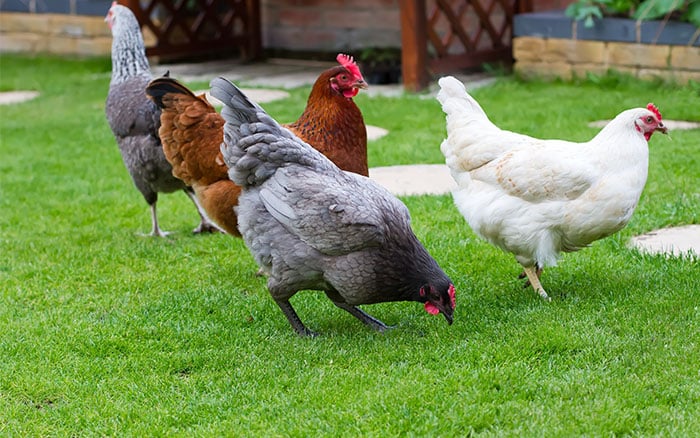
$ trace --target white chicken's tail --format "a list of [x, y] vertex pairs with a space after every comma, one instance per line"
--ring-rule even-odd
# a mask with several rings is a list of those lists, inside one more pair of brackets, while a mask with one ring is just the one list
[[491, 123], [486, 114], [477, 101], [468, 94], [463, 83], [451, 76], [445, 76], [438, 81], [440, 88], [437, 97], [446, 115], [446, 122], [447, 138], [441, 143], [441, 150], [453, 177], [460, 187], [467, 187], [471, 180], [468, 172], [482, 165], [493, 157], [490, 151], [491, 145], [484, 146], [480, 144], [490, 135], [500, 131]]
[[467, 120], [474, 119], [484, 120], [488, 121], [488, 117], [477, 101], [468, 94], [463, 83], [451, 76], [446, 76], [439, 79], [438, 83], [441, 88], [437, 95], [437, 99], [441, 104], [443, 110], [449, 119], [456, 116]]

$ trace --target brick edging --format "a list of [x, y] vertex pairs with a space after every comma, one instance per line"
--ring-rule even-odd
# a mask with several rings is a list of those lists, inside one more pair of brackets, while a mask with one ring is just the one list
[[525, 36], [513, 38], [513, 54], [515, 61], [515, 70], [524, 76], [557, 77], [570, 80], [573, 76], [584, 76], [588, 72], [596, 74], [603, 74], [611, 69], [630, 74], [643, 79], [660, 78], [684, 84], [691, 80], [700, 81], [700, 47], [688, 46], [628, 43]]

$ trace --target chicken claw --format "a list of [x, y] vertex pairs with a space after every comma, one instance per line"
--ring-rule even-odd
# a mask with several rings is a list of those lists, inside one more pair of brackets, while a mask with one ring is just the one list
[[525, 267], [524, 270], [528, 280], [530, 284], [533, 288], [543, 299], [547, 301], [551, 301], [551, 299], [546, 292], [540, 282], [539, 277], [542, 271], [535, 267]]

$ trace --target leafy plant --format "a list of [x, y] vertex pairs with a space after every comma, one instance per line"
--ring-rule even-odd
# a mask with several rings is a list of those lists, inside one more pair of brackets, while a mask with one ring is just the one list
[[593, 27], [595, 19], [611, 16], [625, 17], [640, 20], [651, 20], [666, 17], [681, 21], [687, 21], [700, 28], [700, 0], [579, 0], [568, 6], [565, 12], [566, 16], [583, 21], [585, 27]]

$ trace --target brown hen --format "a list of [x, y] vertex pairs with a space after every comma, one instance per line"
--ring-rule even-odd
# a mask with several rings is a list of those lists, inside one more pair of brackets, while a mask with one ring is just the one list
[[[240, 236], [234, 209], [242, 189], [228, 178], [228, 168], [224, 162], [220, 149], [223, 138], [224, 120], [207, 100], [204, 95], [196, 96], [186, 87], [172, 78], [162, 77], [151, 81], [146, 90], [147, 95], [162, 109], [159, 133], [167, 160], [171, 163], [174, 175], [193, 188], [200, 203], [211, 219], [229, 234]], [[350, 56], [339, 54], [337, 59], [341, 65], [325, 70], [316, 80], [309, 96], [305, 110], [296, 122], [284, 126], [325, 155], [341, 169], [368, 176], [366, 127], [361, 112], [352, 99], [361, 89], [367, 87], [359, 69]]]

